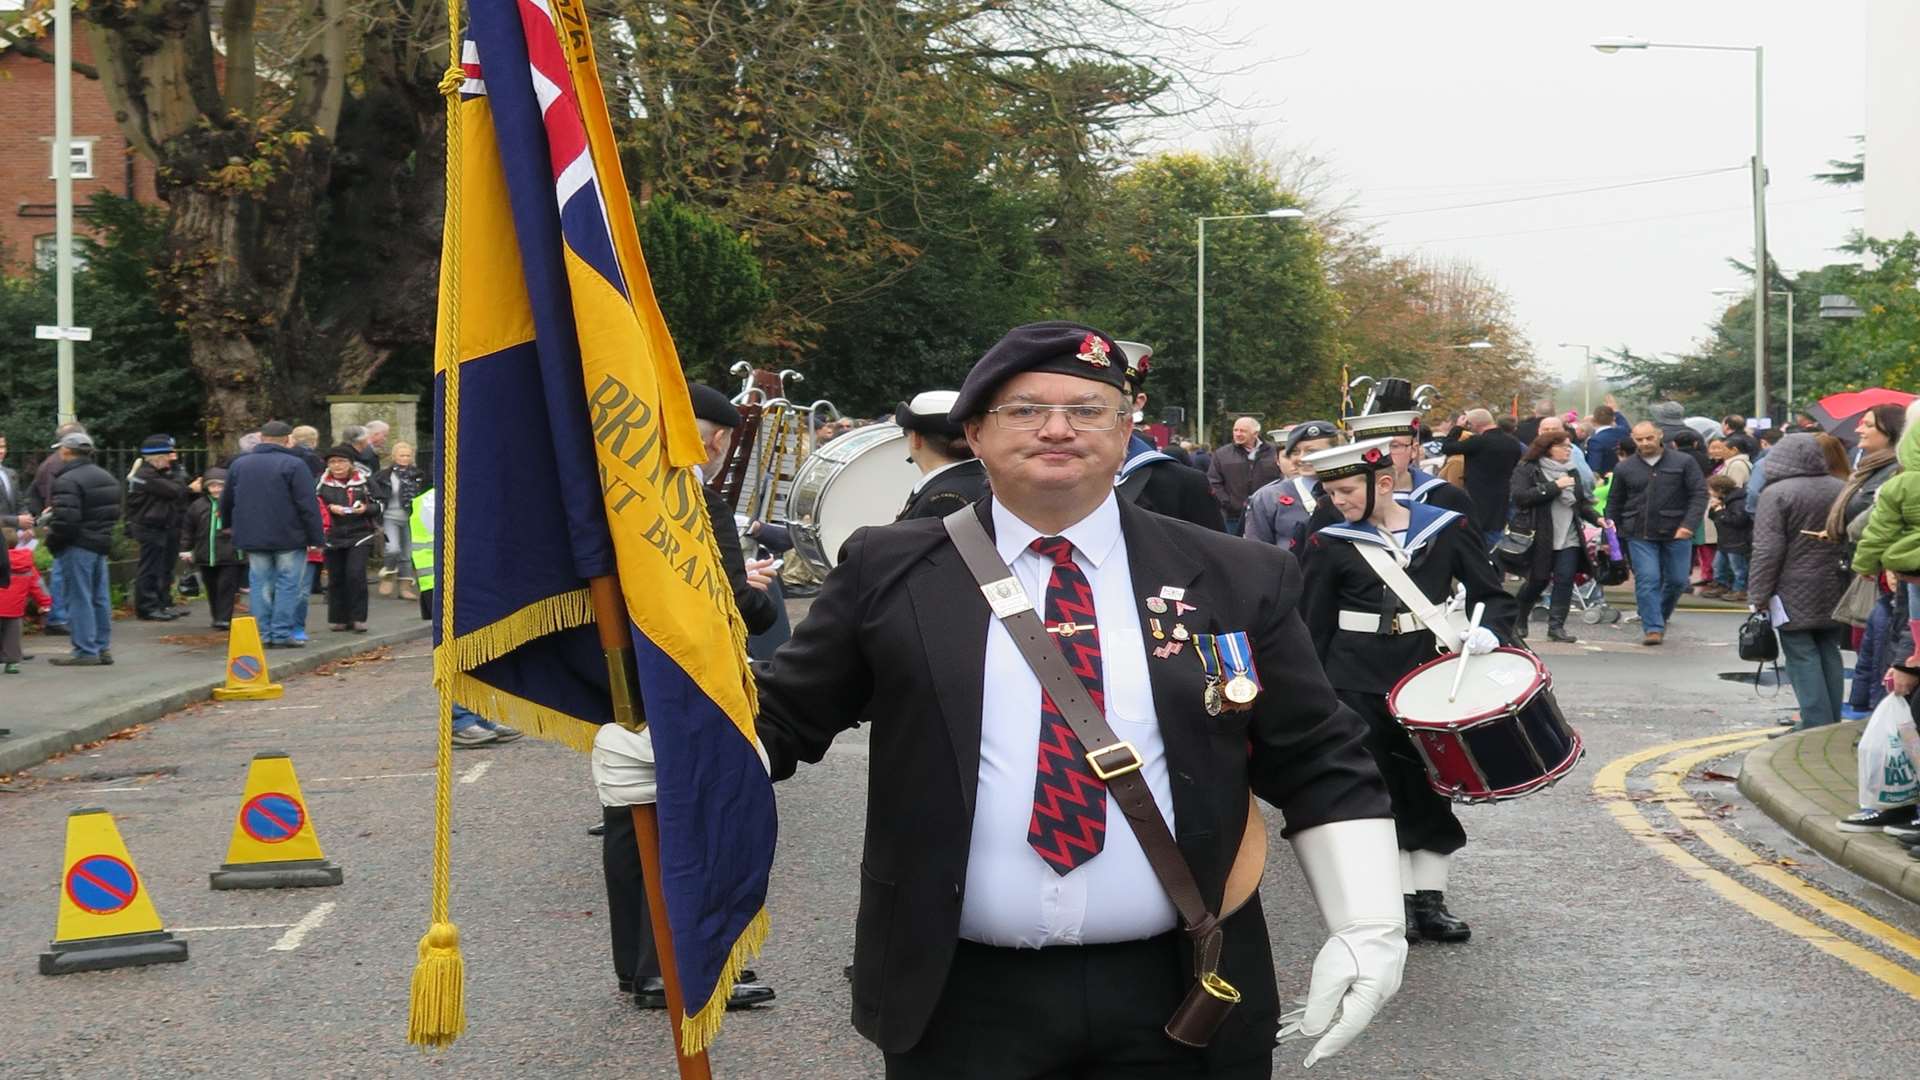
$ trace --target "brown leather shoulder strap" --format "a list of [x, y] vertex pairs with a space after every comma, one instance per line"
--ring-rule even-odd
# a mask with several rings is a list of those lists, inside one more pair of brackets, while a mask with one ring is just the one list
[[1146, 858], [1202, 954], [1197, 960], [1202, 972], [1211, 972], [1218, 962], [1218, 918], [1207, 908], [1197, 882], [1155, 801], [1142, 772], [1138, 750], [1116, 736], [1036, 614], [1031, 601], [983, 527], [973, 506], [942, 518], [948, 534], [1016, 646], [1087, 751], [1086, 758], [1129, 821]]

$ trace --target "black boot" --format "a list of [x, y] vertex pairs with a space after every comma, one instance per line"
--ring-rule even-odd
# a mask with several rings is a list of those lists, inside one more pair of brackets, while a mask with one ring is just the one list
[[1421, 939], [1418, 931], [1414, 906], [1414, 894], [1403, 894], [1405, 909], [1405, 937], [1410, 942], [1415, 942]]
[[1517, 618], [1514, 624], [1514, 633], [1516, 638], [1522, 641], [1526, 640], [1530, 631], [1530, 610], [1523, 610]]
[[1549, 612], [1548, 638], [1552, 641], [1566, 643], [1575, 643], [1578, 639], [1566, 631], [1565, 625], [1571, 601], [1552, 605]]
[[1433, 942], [1462, 942], [1469, 939], [1471, 932], [1468, 924], [1452, 915], [1445, 906], [1443, 893], [1436, 890], [1419, 890], [1409, 901], [1412, 918], [1409, 923], [1410, 933], [1417, 926], [1420, 939]]

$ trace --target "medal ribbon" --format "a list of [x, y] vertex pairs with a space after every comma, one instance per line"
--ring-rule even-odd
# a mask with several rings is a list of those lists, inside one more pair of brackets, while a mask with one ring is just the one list
[[1216, 635], [1206, 634], [1193, 635], [1192, 643], [1198, 655], [1205, 674], [1211, 682], [1222, 682], [1222, 661], [1217, 648]]
[[1263, 688], [1251, 660], [1250, 644], [1246, 632], [1233, 632], [1215, 636], [1219, 653], [1218, 662], [1222, 662], [1230, 677], [1245, 677], [1251, 680], [1257, 688]]

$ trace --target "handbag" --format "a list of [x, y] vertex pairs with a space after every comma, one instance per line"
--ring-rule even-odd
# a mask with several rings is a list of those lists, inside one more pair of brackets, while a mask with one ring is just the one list
[[1779, 644], [1768, 613], [1756, 610], [1741, 626], [1738, 633], [1737, 650], [1741, 660], [1762, 664], [1777, 661], [1779, 657]]
[[1492, 554], [1497, 564], [1505, 571], [1519, 575], [1525, 575], [1530, 571], [1533, 560], [1532, 551], [1536, 535], [1532, 532], [1518, 530], [1509, 525], [1504, 530], [1494, 546]]
[[1857, 626], [1866, 626], [1878, 602], [1878, 589], [1874, 579], [1854, 574], [1847, 588], [1833, 610], [1831, 618]]

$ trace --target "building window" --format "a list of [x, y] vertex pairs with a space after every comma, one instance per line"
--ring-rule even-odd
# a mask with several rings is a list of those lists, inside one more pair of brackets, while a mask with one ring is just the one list
[[[73, 179], [94, 179], [94, 137], [73, 139], [69, 144], [71, 174]], [[58, 160], [51, 157], [53, 140], [47, 137], [50, 149], [50, 179], [57, 178]]]
[[[54, 271], [57, 251], [57, 234], [49, 233], [36, 236], [33, 242], [33, 256], [36, 269], [49, 272]], [[86, 265], [85, 249], [76, 235], [72, 246], [74, 269], [84, 269]]]

